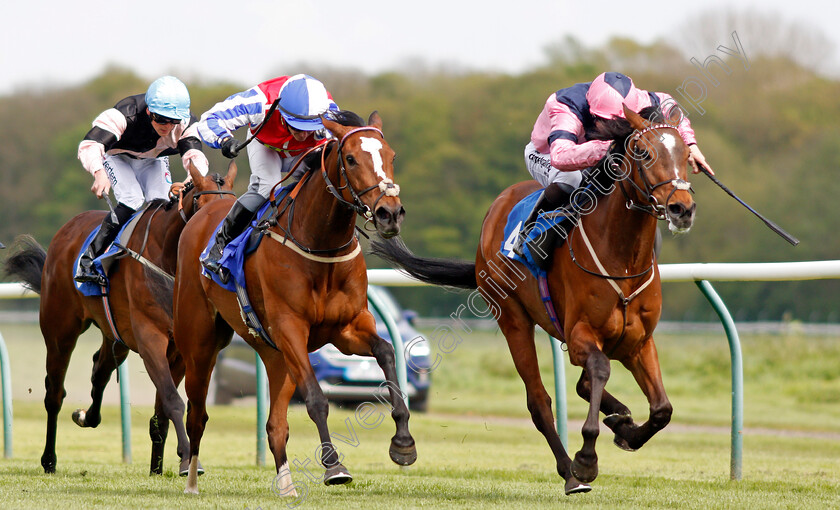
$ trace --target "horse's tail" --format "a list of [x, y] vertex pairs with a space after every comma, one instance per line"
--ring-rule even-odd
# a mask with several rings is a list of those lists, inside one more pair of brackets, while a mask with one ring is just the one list
[[26, 234], [18, 236], [13, 243], [17, 248], [17, 252], [7, 258], [3, 263], [3, 267], [6, 275], [16, 277], [22, 281], [23, 286], [39, 294], [41, 293], [42, 277], [42, 272], [44, 267], [47, 254], [43, 247], [30, 235]]
[[476, 289], [478, 285], [475, 273], [475, 263], [468, 262], [460, 260], [419, 257], [412, 253], [399, 237], [383, 241], [375, 240], [371, 242], [372, 253], [393, 265], [405, 271], [410, 275], [419, 280], [430, 284], [468, 289]]

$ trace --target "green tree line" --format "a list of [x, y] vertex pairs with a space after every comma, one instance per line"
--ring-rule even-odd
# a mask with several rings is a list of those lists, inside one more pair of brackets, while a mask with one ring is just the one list
[[[589, 81], [605, 69], [625, 72], [643, 89], [671, 93], [688, 112], [702, 149], [721, 180], [745, 201], [799, 238], [802, 245], [792, 248], [702, 175], [691, 176], [698, 208], [696, 224], [688, 236], [671, 237], [663, 227], [665, 240], [660, 262], [756, 262], [836, 259], [840, 247], [834, 229], [840, 183], [833, 176], [840, 161], [840, 82], [819, 75], [786, 56], [751, 56], [747, 70], [736, 57], [726, 60], [732, 73], [712, 70], [720, 85], [707, 83], [702, 115], [686, 105], [678, 91], [689, 77], [703, 78], [679, 50], [661, 41], [646, 46], [627, 39], [615, 39], [598, 49], [586, 49], [569, 39], [550, 49], [546, 64], [519, 74], [450, 71], [424, 68], [370, 75], [342, 69], [281, 69], [278, 74], [310, 73], [323, 81], [341, 107], [366, 116], [377, 109], [383, 118], [385, 135], [397, 153], [396, 178], [407, 213], [403, 228], [404, 241], [419, 255], [473, 259], [483, 218], [492, 200], [509, 185], [529, 178], [521, 156], [536, 118], [550, 93], [578, 82]], [[89, 191], [92, 180], [76, 159], [77, 146], [97, 114], [127, 95], [143, 92], [150, 82], [129, 69], [114, 67], [80, 86], [23, 92], [0, 98], [0, 137], [4, 142], [0, 157], [0, 241], [8, 244], [17, 234], [30, 233], [45, 245], [61, 225], [83, 210], [105, 208]], [[838, 320], [838, 281], [721, 284], [719, 290], [739, 320], [791, 318], [806, 320]], [[708, 319], [712, 313], [692, 284], [665, 284], [663, 316], [669, 319]], [[453, 313], [466, 296], [429, 289], [399, 289], [401, 301], [423, 314], [443, 316]], [[198, 115], [228, 95], [253, 85], [231, 78], [228, 83], [188, 82], [194, 113]], [[227, 162], [216, 150], [206, 148], [213, 171], [224, 172]], [[237, 191], [244, 192], [248, 174], [247, 159], [241, 156]], [[180, 180], [186, 176], [177, 157], [173, 157], [173, 177]], [[385, 267], [378, 259], [368, 258], [371, 267]]]

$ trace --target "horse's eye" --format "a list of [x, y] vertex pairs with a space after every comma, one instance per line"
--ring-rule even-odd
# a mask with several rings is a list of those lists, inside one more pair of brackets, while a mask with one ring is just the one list
[[354, 157], [350, 155], [349, 155], [345, 157], [346, 164], [350, 166], [352, 166], [356, 165], [356, 161]]

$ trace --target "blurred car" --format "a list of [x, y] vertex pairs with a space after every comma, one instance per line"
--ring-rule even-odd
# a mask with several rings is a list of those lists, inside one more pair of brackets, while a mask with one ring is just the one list
[[[344, 354], [331, 344], [327, 344], [321, 348], [309, 354], [311, 364], [321, 387], [328, 399], [339, 402], [352, 403], [374, 399], [378, 396], [387, 398], [387, 388], [380, 385], [386, 378], [374, 358]], [[409, 405], [412, 410], [423, 411], [427, 409], [430, 384], [430, 347], [428, 341], [411, 325], [417, 313], [403, 309], [388, 290], [382, 287], [369, 286], [370, 292], [374, 292], [384, 306], [383, 312], [391, 315], [396, 323], [405, 347]], [[214, 404], [228, 405], [236, 398], [256, 395], [256, 352], [235, 332], [231, 344], [219, 353], [213, 376], [212, 389], [215, 393]], [[371, 305], [370, 310], [376, 320], [377, 334], [390, 342], [391, 338], [384, 320]]]

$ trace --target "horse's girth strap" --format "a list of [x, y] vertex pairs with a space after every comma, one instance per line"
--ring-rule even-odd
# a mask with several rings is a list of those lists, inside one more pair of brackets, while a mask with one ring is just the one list
[[347, 254], [339, 256], [321, 256], [308, 253], [300, 248], [292, 242], [288, 242], [287, 238], [268, 229], [265, 233], [271, 238], [290, 249], [296, 253], [310, 260], [323, 263], [336, 263], [345, 262], [353, 259], [361, 253], [361, 245], [357, 242], [354, 250]]
[[650, 277], [635, 291], [630, 295], [626, 297], [621, 289], [613, 279], [609, 278], [609, 275], [598, 258], [583, 228], [583, 223], [582, 219], [578, 223], [578, 228], [580, 231], [581, 236], [593, 260], [601, 274], [606, 277], [608, 282], [613, 288], [624, 302], [625, 304], [628, 303], [640, 294], [655, 279], [655, 271], [651, 271]]

